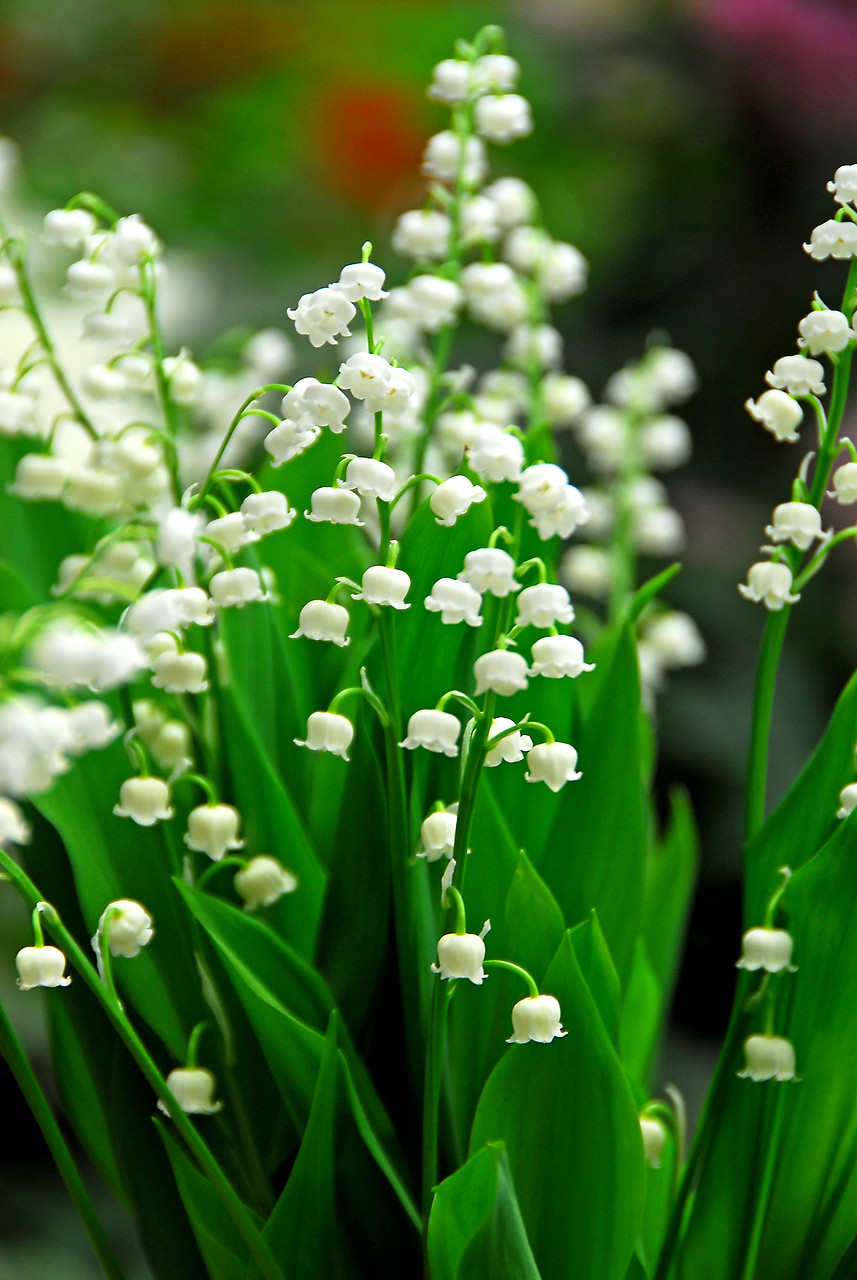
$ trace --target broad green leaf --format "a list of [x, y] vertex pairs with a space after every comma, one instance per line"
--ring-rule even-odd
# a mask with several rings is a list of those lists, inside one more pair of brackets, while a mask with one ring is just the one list
[[[359, 1280], [368, 1273], [381, 1280], [417, 1273], [419, 1265], [419, 1235], [415, 1225], [407, 1221], [390, 1188], [369, 1154], [351, 1110], [342, 1059], [337, 1047], [337, 1016], [333, 1014], [325, 1041], [312, 1106], [303, 1139], [288, 1181], [263, 1233], [289, 1280], [316, 1280], [320, 1276]], [[249, 1277], [258, 1275], [251, 1266]]]
[[[56, 502], [28, 502], [7, 496], [7, 485], [13, 481], [18, 460], [33, 449], [31, 441], [4, 438], [0, 443], [0, 493], [4, 494], [2, 539], [0, 545], [4, 558], [14, 557], [14, 566], [26, 582], [34, 603], [50, 599], [50, 587], [56, 583], [58, 565], [63, 556], [74, 550], [85, 549], [95, 540], [91, 536], [96, 524], [93, 519], [71, 512]], [[4, 602], [3, 607], [11, 607]]]
[[644, 1161], [636, 1108], [623, 1072], [577, 962], [570, 936], [566, 934], [544, 981], [543, 990], [559, 999], [566, 1036], [547, 1045], [532, 1043], [511, 1046], [491, 1074], [479, 1103], [471, 1136], [471, 1154], [489, 1142], [504, 1141], [525, 1226], [540, 1273], [547, 1280], [623, 1280], [641, 1223], [644, 1191]]
[[744, 849], [745, 887], [745, 923], [748, 928], [762, 921], [766, 904], [779, 884], [778, 868], [786, 864], [795, 871], [816, 853], [837, 827], [838, 791], [854, 778], [855, 726], [857, 722], [857, 673], [841, 694], [824, 736], [806, 766], [765, 824]]
[[554, 956], [565, 931], [565, 923], [560, 909], [551, 891], [538, 874], [522, 849], [506, 899], [505, 908], [505, 954], [528, 970], [540, 982]]
[[652, 970], [643, 941], [638, 938], [634, 959], [623, 1002], [619, 1025], [619, 1043], [621, 1059], [639, 1102], [644, 1103], [648, 1096], [647, 1083], [664, 1011], [663, 994], [659, 983]]
[[636, 1274], [645, 1277], [644, 1263], [653, 1275], [659, 1258], [668, 1224], [674, 1191], [673, 1178], [675, 1155], [675, 1143], [668, 1134], [661, 1156], [659, 1168], [646, 1167], [646, 1194], [644, 1214], [638, 1247], [638, 1264], [640, 1269]]
[[[771, 1131], [777, 1123], [780, 1134], [773, 1153], [773, 1183], [755, 1276], [761, 1280], [828, 1280], [857, 1230], [857, 1128], [853, 1103], [857, 1089], [857, 1024], [854, 1017], [854, 992], [857, 988], [857, 821], [853, 817], [842, 823], [820, 852], [795, 872], [783, 899], [789, 929], [795, 940], [796, 974], [786, 973], [772, 979], [776, 1002], [773, 1029], [794, 1044], [799, 1082], [757, 1083], [732, 1077], [714, 1131], [711, 1153], [703, 1169], [677, 1274], [683, 1280], [704, 1274], [706, 1267], [723, 1280], [739, 1280]], [[751, 1031], [763, 1030], [761, 1016]], [[743, 1063], [734, 1061], [729, 1070], [737, 1071]]]
[[648, 1280], [649, 1274], [641, 1262], [638, 1256], [634, 1254], [631, 1259], [626, 1273], [625, 1280]]
[[[447, 1103], [451, 1117], [453, 1165], [463, 1162], [476, 1105], [488, 1075], [505, 1050], [505, 1040], [511, 1033], [511, 1001], [505, 977], [499, 970], [487, 970], [491, 977], [479, 988], [466, 981], [458, 981], [449, 1012], [448, 1040], [450, 1067]], [[480, 784], [472, 829], [471, 851], [465, 862], [463, 888], [468, 914], [468, 928], [477, 933], [485, 920], [491, 918], [492, 928], [486, 939], [487, 957], [516, 958], [507, 938], [504, 907], [521, 855], [511, 836], [495, 795], [495, 783], [486, 770]], [[440, 868], [428, 867], [434, 890], [439, 898]], [[425, 960], [426, 966], [437, 958], [434, 952], [436, 937]], [[515, 766], [502, 765], [491, 774]], [[448, 928], [455, 927], [448, 916]]]
[[502, 1143], [489, 1143], [475, 1154], [459, 1169], [438, 1186], [433, 1200], [428, 1229], [428, 1251], [432, 1280], [540, 1280], [524, 1227]]
[[588, 918], [569, 930], [577, 961], [603, 1022], [609, 1038], [615, 1044], [618, 1029], [621, 997], [620, 982], [598, 921], [597, 912], [593, 909]]
[[58, 831], [67, 850], [87, 931], [91, 937], [108, 902], [127, 897], [141, 902], [154, 919], [156, 932], [152, 943], [133, 960], [119, 958], [113, 963], [116, 981], [137, 1013], [162, 1039], [176, 1060], [182, 1060], [191, 1028], [204, 1015], [185, 913], [171, 888], [170, 879], [180, 866], [169, 823], [144, 829], [129, 819], [114, 816], [112, 809], [118, 801], [120, 786], [130, 772], [124, 749], [117, 741], [107, 749], [82, 756], [67, 774], [59, 778], [53, 788], [34, 799], [39, 810]]
[[540, 874], [549, 885], [569, 925], [584, 919], [594, 907], [621, 981], [627, 981], [641, 919], [647, 840], [647, 817], [639, 737], [639, 681], [634, 640], [630, 631], [623, 631], [594, 702], [578, 733], [580, 780], [567, 783], [560, 793], [561, 802], [541, 860], [530, 850]]
[[162, 1120], [155, 1118], [155, 1124], [167, 1152], [182, 1202], [187, 1213], [201, 1253], [204, 1257], [210, 1280], [244, 1280], [247, 1268], [248, 1248], [211, 1185], [188, 1156]]
[[690, 802], [684, 791], [674, 787], [670, 793], [670, 816], [668, 825], [662, 839], [650, 847], [647, 860], [642, 933], [650, 966], [666, 999], [671, 993], [679, 960], [690, 899], [696, 875], [698, 856], [696, 828]]
[[293, 802], [257, 737], [254, 726], [227, 689], [221, 698], [226, 754], [235, 793], [235, 802], [242, 815], [248, 848], [253, 853], [267, 853], [277, 858], [298, 877], [298, 887], [295, 893], [283, 897], [272, 910], [270, 918], [295, 947], [306, 955], [311, 954], [315, 943], [326, 885], [326, 875]]

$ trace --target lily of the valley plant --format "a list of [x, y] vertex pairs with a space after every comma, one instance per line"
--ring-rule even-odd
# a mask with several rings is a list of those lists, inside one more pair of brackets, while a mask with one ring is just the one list
[[[58, 1089], [70, 1124], [102, 1177], [131, 1212], [158, 1280], [302, 1280], [423, 1275], [434, 1280], [818, 1280], [853, 1274], [857, 1225], [857, 874], [857, 681], [847, 686], [819, 749], [772, 815], [764, 791], [777, 664], [792, 607], [812, 608], [813, 578], [838, 543], [856, 534], [837, 514], [857, 502], [857, 447], [839, 436], [856, 333], [857, 165], [839, 168], [830, 186], [837, 211], [806, 242], [812, 258], [849, 260], [825, 265], [794, 351], [774, 361], [749, 414], [803, 455], [741, 593], [766, 611], [750, 738], [745, 925], [733, 1018], [697, 1129], [688, 1145], [680, 1091], [657, 1076], [658, 1049], [682, 941], [696, 861], [692, 813], [680, 792], [661, 831], [652, 797], [655, 704], [669, 673], [705, 658], [694, 621], [661, 602], [684, 532], [657, 474], [687, 461], [691, 436], [674, 410], [695, 390], [693, 365], [681, 352], [655, 343], [610, 380], [601, 405], [563, 364], [562, 340], [549, 312], [586, 288], [582, 253], [549, 235], [530, 187], [489, 167], [534, 125], [500, 32], [490, 27], [435, 68], [428, 95], [448, 114], [425, 150], [426, 200], [394, 226], [395, 287], [371, 244], [287, 311], [298, 338], [265, 330], [215, 367], [165, 345], [158, 312], [167, 277], [156, 232], [86, 193], [45, 217], [43, 238], [67, 275], [65, 311], [35, 291], [22, 237], [3, 227], [0, 292], [7, 328], [0, 382], [5, 558], [0, 569], [0, 866], [32, 912], [33, 940], [17, 956], [21, 1001], [45, 987]], [[0, 1046], [36, 1115], [108, 1278], [123, 1276], [65, 1139], [4, 1013]], [[493, 368], [460, 363], [476, 325]], [[291, 378], [296, 344], [309, 371]]]

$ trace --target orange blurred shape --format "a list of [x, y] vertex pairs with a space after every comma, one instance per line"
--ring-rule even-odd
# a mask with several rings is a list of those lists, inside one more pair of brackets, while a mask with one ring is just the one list
[[403, 193], [411, 184], [420, 192], [419, 167], [425, 134], [425, 116], [417, 109], [413, 88], [373, 82], [341, 84], [323, 93], [309, 116], [315, 123], [315, 143], [312, 153], [317, 169], [317, 180], [335, 196], [363, 210], [374, 213], [399, 204]]
[[157, 23], [142, 40], [141, 55], [144, 76], [153, 105], [168, 108], [188, 97], [256, 78], [265, 70], [293, 60], [302, 42], [299, 15], [292, 6], [261, 4], [256, 0], [219, 0], [197, 8], [160, 12]]

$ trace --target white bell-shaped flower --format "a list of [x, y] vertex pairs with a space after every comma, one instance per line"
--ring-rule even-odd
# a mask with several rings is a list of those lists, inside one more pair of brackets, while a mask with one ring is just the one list
[[166, 358], [163, 362], [163, 370], [169, 382], [170, 395], [176, 404], [188, 407], [198, 404], [202, 397], [204, 386], [204, 376], [201, 369], [189, 358], [186, 352], [182, 352], [179, 356]]
[[803, 418], [803, 407], [782, 390], [769, 390], [760, 395], [758, 400], [748, 399], [745, 403], [745, 408], [755, 420], [759, 422], [781, 442], [795, 442], [798, 438], [798, 430]]
[[656, 471], [671, 469], [684, 465], [692, 454], [692, 438], [687, 424], [680, 418], [670, 415], [664, 415], [651, 420], [643, 425], [639, 432], [638, 445], [641, 460], [646, 467]]
[[[524, 754], [533, 748], [532, 739], [519, 729], [512, 732], [508, 732], [487, 752], [484, 763], [486, 767], [495, 767], [505, 762], [512, 763], [519, 762], [524, 758]], [[488, 741], [507, 730], [513, 730], [515, 722], [505, 717], [497, 717], [492, 720], [488, 735]]]
[[557, 368], [561, 365], [563, 356], [563, 337], [553, 325], [521, 323], [514, 327], [504, 347], [504, 354], [507, 360], [516, 367], [525, 370], [535, 364], [538, 368], [548, 370]]
[[72, 979], [64, 974], [66, 958], [62, 951], [51, 945], [23, 947], [16, 955], [16, 965], [19, 976], [16, 982], [23, 992], [39, 986], [50, 988], [69, 985]]
[[114, 288], [116, 279], [114, 269], [106, 263], [82, 260], [70, 264], [66, 276], [66, 288], [70, 297], [76, 300], [90, 300], [101, 299]]
[[458, 575], [458, 579], [465, 581], [480, 593], [490, 593], [499, 598], [503, 598], [520, 589], [515, 577], [516, 564], [512, 556], [500, 548], [479, 548], [466, 554], [463, 571]]
[[431, 82], [427, 90], [427, 95], [430, 99], [450, 105], [466, 102], [471, 71], [469, 62], [446, 58], [434, 67]]
[[474, 70], [476, 83], [483, 92], [504, 93], [514, 89], [520, 76], [520, 67], [516, 60], [505, 54], [486, 54], [477, 59]]
[[453, 130], [445, 130], [429, 138], [423, 154], [422, 171], [426, 176], [445, 183], [454, 183], [460, 178], [466, 186], [477, 186], [483, 182], [487, 172], [487, 159], [484, 146], [478, 137], [471, 136], [463, 140]]
[[60, 246], [70, 249], [80, 249], [85, 239], [95, 231], [96, 223], [93, 214], [86, 209], [55, 209], [46, 214], [43, 222], [42, 239], [46, 244]]
[[513, 177], [505, 177], [497, 180], [482, 190], [482, 196], [490, 199], [495, 205], [500, 226], [504, 230], [530, 221], [535, 211], [535, 197], [531, 188], [520, 179]]
[[555, 741], [534, 746], [527, 754], [528, 772], [524, 775], [527, 782], [545, 782], [552, 791], [557, 792], [569, 781], [579, 779], [582, 775], [577, 769], [577, 751], [569, 744]]
[[536, 463], [526, 468], [520, 477], [517, 498], [531, 515], [554, 509], [561, 503], [565, 489], [568, 484], [568, 477], [565, 471], [554, 463]]
[[328, 427], [335, 435], [345, 430], [345, 419], [351, 407], [347, 397], [337, 386], [319, 382], [316, 378], [308, 377], [298, 381], [282, 400], [281, 411], [283, 418], [294, 421], [301, 429], [309, 431], [315, 428]]
[[781, 563], [766, 561], [753, 564], [748, 571], [748, 584], [740, 584], [738, 589], [745, 599], [755, 602], [763, 602], [770, 611], [778, 611], [788, 604], [796, 603], [801, 596], [791, 594], [792, 574], [788, 567]]
[[320, 426], [304, 426], [290, 419], [284, 419], [267, 434], [263, 442], [264, 448], [271, 456], [271, 465], [276, 468], [301, 454], [314, 443], [321, 433]]
[[695, 622], [689, 615], [676, 611], [671, 611], [656, 618], [645, 627], [645, 641], [653, 652], [659, 665], [664, 669], [682, 668], [699, 664], [706, 659], [706, 645]]
[[816, 261], [823, 261], [830, 257], [837, 259], [847, 259], [857, 254], [857, 224], [849, 220], [838, 221], [831, 219], [814, 228], [809, 242], [803, 245], [805, 251]]
[[443, 624], [455, 624], [465, 621], [469, 626], [478, 627], [483, 622], [480, 613], [482, 598], [479, 592], [466, 581], [448, 578], [440, 578], [434, 585], [430, 594], [425, 600], [425, 608], [433, 612], [440, 612]]
[[773, 513], [773, 523], [765, 528], [765, 533], [776, 543], [790, 541], [793, 545], [805, 551], [815, 539], [819, 538], [822, 533], [820, 512], [813, 505], [801, 502], [789, 502], [777, 505]]
[[457, 814], [448, 810], [441, 810], [429, 814], [421, 824], [420, 837], [424, 851], [416, 856], [425, 858], [428, 863], [436, 861], [443, 856], [450, 860], [453, 856], [457, 818]]
[[579, 378], [562, 374], [550, 374], [542, 381], [542, 405], [545, 415], [555, 429], [571, 426], [591, 404], [590, 392], [585, 383]]
[[108, 904], [98, 922], [98, 931], [104, 943], [108, 944], [111, 956], [135, 957], [143, 947], [149, 943], [154, 933], [152, 918], [138, 901], [121, 899]]
[[118, 368], [95, 363], [83, 370], [80, 381], [81, 389], [86, 396], [96, 401], [115, 399], [121, 397], [127, 389], [127, 384], [125, 378]]
[[394, 470], [389, 465], [374, 458], [351, 456], [346, 469], [345, 476], [341, 483], [344, 489], [357, 491], [361, 496], [388, 502], [394, 498], [398, 488], [398, 481]]
[[825, 309], [813, 310], [800, 321], [798, 326], [800, 335], [797, 345], [807, 348], [812, 355], [835, 353], [843, 351], [856, 336], [845, 314], [839, 311]]
[[384, 357], [364, 352], [357, 352], [341, 364], [337, 379], [338, 386], [342, 389], [348, 391], [357, 399], [365, 402], [371, 413], [382, 410], [393, 366]]
[[363, 523], [359, 518], [360, 508], [360, 499], [358, 494], [349, 489], [329, 486], [323, 486], [313, 491], [311, 498], [311, 510], [305, 512], [306, 518], [313, 522], [329, 522], [335, 524], [350, 524], [362, 527]]
[[847, 462], [838, 467], [834, 472], [832, 477], [834, 488], [830, 496], [834, 497], [841, 505], [851, 505], [857, 501], [857, 462]]
[[316, 711], [309, 715], [307, 727], [307, 736], [305, 740], [294, 739], [296, 744], [315, 751], [322, 751], [341, 756], [345, 760], [349, 759], [347, 751], [354, 737], [354, 728], [351, 722], [345, 717], [336, 713]]
[[213, 602], [220, 607], [236, 607], [241, 608], [248, 603], [268, 601], [269, 597], [263, 586], [257, 571], [248, 567], [239, 567], [231, 570], [223, 570], [213, 575], [209, 583], [209, 589]]
[[405, 610], [411, 607], [404, 601], [411, 584], [410, 577], [404, 571], [379, 565], [373, 565], [365, 570], [362, 577], [362, 591], [351, 596], [353, 600], [363, 599], [369, 604], [391, 607], [398, 610]]
[[288, 500], [284, 494], [276, 490], [249, 494], [242, 503], [241, 512], [248, 528], [258, 537], [287, 528], [296, 517], [296, 510], [289, 507]]
[[540, 538], [544, 540], [554, 537], [567, 538], [589, 520], [589, 513], [585, 498], [575, 486], [567, 485], [563, 491], [557, 505], [551, 509], [537, 511], [529, 522], [536, 530]]
[[206, 525], [203, 531], [205, 537], [214, 541], [218, 546], [231, 555], [252, 542], [258, 540], [258, 536], [247, 526], [242, 512], [230, 512], [223, 516], [215, 518]]
[[155, 658], [153, 664], [154, 674], [152, 678], [152, 684], [166, 692], [178, 694], [186, 693], [199, 694], [208, 689], [209, 683], [206, 677], [206, 662], [203, 656], [194, 652], [185, 652], [167, 651]]
[[454, 526], [458, 517], [466, 513], [472, 505], [482, 502], [487, 497], [486, 492], [481, 486], [472, 484], [465, 476], [454, 476], [440, 484], [433, 490], [429, 500], [430, 507], [437, 518], [435, 523], [448, 527]]
[[[461, 287], [454, 281], [430, 274], [422, 274], [413, 278], [407, 285], [407, 299], [413, 310], [413, 320], [423, 332], [435, 333], [445, 326], [456, 323], [458, 314], [463, 304], [464, 297]], [[471, 206], [475, 201], [471, 200], [466, 203]]]
[[295, 309], [287, 309], [287, 314], [294, 323], [298, 334], [308, 337], [312, 345], [317, 348], [328, 343], [336, 346], [338, 336], [350, 336], [349, 324], [356, 314], [356, 307], [341, 290], [334, 287], [326, 287], [302, 296]]
[[820, 362], [800, 355], [790, 355], [776, 361], [772, 370], [766, 373], [765, 379], [771, 387], [787, 391], [790, 396], [822, 395], [825, 393], [824, 368]]
[[115, 816], [129, 817], [139, 825], [151, 826], [160, 820], [169, 820], [173, 815], [174, 811], [170, 805], [170, 792], [168, 784], [160, 778], [147, 776], [127, 779], [120, 787], [120, 800], [113, 810]]
[[461, 722], [452, 714], [438, 709], [422, 709], [413, 713], [409, 718], [406, 737], [399, 745], [408, 749], [422, 748], [451, 757], [458, 756], [458, 739], [461, 729]]
[[570, 624], [575, 616], [568, 592], [560, 585], [545, 582], [533, 585], [522, 590], [517, 597], [518, 612], [515, 621], [516, 626], [532, 625], [538, 628], [545, 629], [561, 624]]
[[338, 604], [319, 599], [310, 601], [300, 610], [298, 630], [289, 638], [305, 637], [312, 640], [332, 642], [340, 647], [346, 647], [350, 641], [345, 635], [349, 621], [349, 615], [346, 608]]
[[475, 127], [480, 136], [493, 143], [504, 145], [527, 136], [532, 132], [533, 124], [529, 102], [519, 94], [489, 95], [478, 100], [475, 107]]
[[198, 587], [168, 588], [167, 593], [169, 606], [174, 610], [178, 626], [194, 625], [211, 626], [215, 620], [215, 612], [210, 598], [202, 588]]
[[588, 279], [588, 262], [582, 253], [573, 245], [563, 242], [551, 242], [546, 248], [536, 269], [536, 279], [547, 301], [551, 303], [561, 303], [579, 295], [586, 290]]
[[14, 482], [8, 486], [8, 491], [26, 500], [55, 500], [59, 498], [71, 474], [71, 469], [68, 460], [52, 454], [27, 453], [20, 458], [17, 465]]
[[795, 1055], [793, 1046], [789, 1040], [773, 1035], [762, 1034], [750, 1036], [745, 1042], [745, 1067], [743, 1071], [738, 1072], [739, 1077], [760, 1081], [772, 1079], [779, 1081], [787, 1081], [797, 1079], [795, 1072]]
[[437, 210], [420, 210], [408, 211], [400, 216], [395, 225], [392, 235], [391, 242], [394, 252], [420, 263], [444, 260], [447, 254], [451, 237], [451, 222], [449, 216]]
[[440, 974], [441, 979], [466, 979], [480, 986], [487, 976], [482, 967], [485, 956], [485, 942], [478, 934], [444, 934], [438, 941], [438, 963], [430, 965], [432, 972]]
[[339, 281], [329, 287], [342, 293], [350, 302], [355, 303], [361, 300], [378, 301], [389, 296], [384, 290], [385, 276], [383, 269], [370, 262], [347, 264], [341, 271]]
[[[223, 1105], [221, 1101], [215, 1101], [216, 1079], [212, 1072], [204, 1068], [196, 1067], [174, 1068], [168, 1075], [165, 1082], [182, 1111], [188, 1114], [203, 1115], [213, 1114], [221, 1110]], [[167, 1110], [160, 1101], [157, 1106], [163, 1111]]]
[[769, 927], [756, 927], [744, 933], [742, 941], [742, 955], [736, 964], [738, 968], [754, 971], [761, 969], [771, 973], [778, 973], [784, 970], [794, 971], [791, 961], [793, 946], [793, 938], [787, 931]]
[[7, 849], [8, 843], [22, 845], [29, 843], [31, 836], [31, 828], [26, 821], [20, 808], [14, 801], [6, 797], [0, 796], [0, 847]]
[[612, 559], [608, 550], [599, 546], [582, 545], [571, 547], [564, 555], [559, 568], [560, 577], [575, 594], [581, 594], [596, 600], [606, 599], [609, 595], [612, 583], [613, 571]]
[[511, 696], [527, 687], [528, 667], [526, 659], [522, 655], [507, 649], [498, 649], [479, 655], [474, 664], [474, 674], [476, 678], [476, 695], [482, 694], [488, 690], [492, 690], [501, 696]]
[[684, 523], [678, 512], [667, 506], [651, 506], [636, 510], [634, 514], [632, 530], [635, 547], [641, 554], [654, 557], [676, 554], [683, 549], [686, 541]]
[[843, 819], [849, 816], [857, 806], [857, 783], [851, 783], [846, 786], [840, 791], [839, 798], [840, 806], [836, 813], [837, 819]]
[[647, 1163], [651, 1167], [658, 1170], [661, 1166], [661, 1157], [667, 1134], [666, 1128], [662, 1121], [651, 1115], [642, 1115], [639, 1119], [642, 1139]]
[[295, 891], [298, 886], [297, 877], [274, 858], [266, 855], [258, 855], [248, 861], [245, 867], [236, 873], [233, 882], [236, 891], [243, 900], [245, 911], [251, 911], [261, 906], [270, 906], [282, 897]]
[[468, 459], [471, 469], [481, 478], [497, 483], [504, 481], [518, 481], [522, 472], [524, 461], [524, 448], [520, 439], [492, 424], [486, 424], [479, 428], [473, 441], [468, 450]]
[[227, 851], [244, 847], [244, 841], [238, 838], [240, 822], [240, 814], [233, 806], [221, 803], [215, 804], [210, 803], [195, 807], [188, 815], [188, 829], [184, 836], [184, 841], [190, 850], [206, 853], [213, 861], [219, 861], [226, 855]]
[[77, 754], [93, 749], [100, 749], [110, 744], [119, 734], [121, 727], [112, 717], [111, 710], [107, 704], [95, 699], [80, 703], [69, 709], [66, 718], [74, 739], [67, 748]]
[[550, 995], [543, 995], [526, 997], [515, 1004], [512, 1010], [513, 1035], [506, 1042], [522, 1044], [532, 1041], [549, 1044], [554, 1038], [564, 1037], [567, 1033], [561, 1027], [561, 1012], [559, 1003], [556, 998]]
[[540, 675], [550, 678], [570, 677], [575, 678], [584, 672], [594, 670], [594, 664], [585, 662], [583, 645], [577, 638], [565, 635], [542, 637], [532, 645], [531, 651], [533, 663], [529, 674], [533, 676]]

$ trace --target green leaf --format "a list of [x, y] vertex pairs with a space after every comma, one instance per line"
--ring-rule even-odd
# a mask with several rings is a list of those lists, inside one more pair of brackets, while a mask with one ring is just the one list
[[634, 1086], [638, 1101], [642, 1105], [648, 1097], [647, 1083], [664, 1011], [661, 987], [651, 967], [643, 940], [638, 939], [632, 968], [625, 993], [619, 1025], [619, 1037], [620, 1055], [627, 1074]]
[[190, 1030], [204, 1014], [185, 914], [171, 889], [170, 876], [180, 868], [168, 823], [145, 829], [128, 819], [113, 816], [112, 809], [118, 801], [120, 785], [130, 774], [124, 748], [117, 741], [109, 748], [82, 756], [51, 790], [37, 796], [33, 802], [60, 834], [71, 862], [75, 885], [88, 935], [94, 935], [100, 917], [109, 902], [127, 897], [141, 902], [154, 919], [156, 932], [152, 943], [133, 960], [118, 958], [114, 963], [115, 980], [139, 1016], [158, 1034], [176, 1060], [183, 1059]]
[[[264, 1237], [290, 1280], [316, 1280], [321, 1276], [345, 1280], [359, 1280], [370, 1273], [379, 1280], [393, 1280], [403, 1274], [415, 1274], [419, 1266], [419, 1234], [414, 1224], [408, 1222], [365, 1145], [351, 1109], [343, 1062], [337, 1046], [338, 1018], [333, 1013], [324, 1046], [309, 1119], [292, 1172], [265, 1229]], [[250, 1268], [250, 1278], [257, 1275], [255, 1268]]]
[[615, 1043], [618, 1029], [621, 997], [620, 982], [598, 921], [597, 912], [593, 909], [588, 918], [569, 931], [576, 958], [611, 1041]]
[[526, 1235], [502, 1143], [488, 1143], [436, 1189], [428, 1225], [428, 1250], [432, 1280], [541, 1280]]
[[248, 1257], [248, 1248], [229, 1215], [224, 1213], [221, 1201], [204, 1176], [190, 1159], [164, 1123], [157, 1117], [154, 1122], [168, 1155], [179, 1192], [208, 1271], [210, 1280], [245, 1280]]
[[824, 736], [809, 761], [786, 795], [744, 851], [746, 927], [750, 927], [761, 922], [766, 904], [779, 884], [778, 868], [786, 864], [795, 871], [816, 853], [837, 827], [838, 791], [854, 778], [855, 725], [857, 721], [857, 674], [854, 674], [840, 697]]
[[506, 897], [505, 914], [505, 941], [504, 952], [532, 973], [537, 982], [541, 981], [562, 939], [565, 929], [562, 913], [551, 891], [538, 874], [522, 849], [519, 855], [518, 864]]
[[255, 853], [269, 853], [285, 864], [298, 878], [298, 888], [293, 894], [285, 895], [270, 911], [269, 918], [290, 942], [306, 956], [313, 952], [319, 924], [327, 878], [290, 795], [257, 737], [254, 725], [228, 690], [224, 690], [221, 699], [226, 753], [235, 793], [235, 802], [242, 815], [248, 846]]
[[799, 1082], [763, 1084], [731, 1077], [714, 1131], [711, 1152], [700, 1177], [678, 1275], [684, 1280], [703, 1274], [706, 1267], [725, 1280], [743, 1276], [742, 1267], [770, 1135], [777, 1123], [780, 1131], [773, 1155], [773, 1182], [755, 1275], [760, 1280], [827, 1280], [857, 1231], [857, 1128], [853, 1103], [857, 1086], [857, 1024], [854, 1017], [854, 993], [857, 988], [857, 819], [844, 821], [818, 854], [793, 874], [783, 901], [800, 971], [771, 979], [775, 994], [774, 1029], [794, 1044]]
[[671, 994], [681, 951], [690, 900], [696, 876], [698, 861], [697, 835], [692, 809], [686, 793], [677, 787], [670, 790], [670, 819], [662, 839], [651, 847], [647, 861], [642, 933], [650, 966], [666, 1000]]
[[559, 999], [566, 1036], [549, 1044], [511, 1045], [492, 1073], [480, 1099], [471, 1136], [471, 1155], [489, 1142], [504, 1141], [526, 1229], [540, 1273], [547, 1280], [623, 1280], [640, 1226], [644, 1191], [644, 1160], [636, 1109], [623, 1072], [576, 959], [570, 935], [566, 934], [545, 979], [544, 990]]
[[594, 907], [621, 981], [628, 980], [641, 919], [647, 839], [647, 817], [640, 745], [639, 679], [633, 633], [626, 629], [621, 633], [591, 709], [578, 730], [580, 780], [566, 784], [560, 794], [561, 802], [541, 860], [533, 859], [554, 894], [569, 925], [584, 919]]

